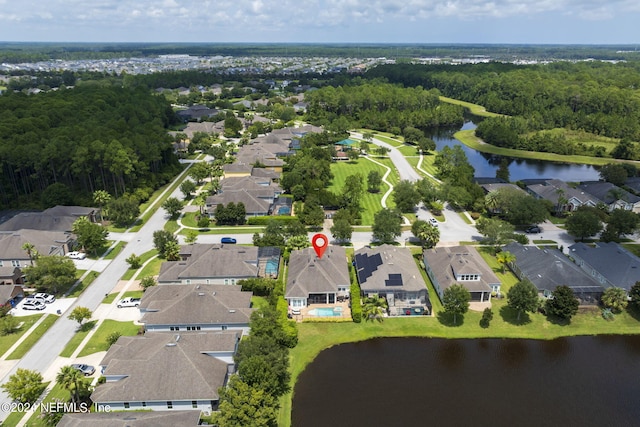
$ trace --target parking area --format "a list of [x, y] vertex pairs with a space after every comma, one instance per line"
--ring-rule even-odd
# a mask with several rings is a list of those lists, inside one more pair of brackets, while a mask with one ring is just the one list
[[23, 309], [23, 305], [26, 299], [23, 298], [14, 308], [10, 310], [10, 314], [11, 314], [17, 317], [23, 316], [27, 316], [40, 313], [56, 314], [60, 314], [65, 313], [74, 302], [75, 302], [76, 298], [62, 298], [56, 299], [53, 303], [45, 304], [44, 310], [29, 310]]

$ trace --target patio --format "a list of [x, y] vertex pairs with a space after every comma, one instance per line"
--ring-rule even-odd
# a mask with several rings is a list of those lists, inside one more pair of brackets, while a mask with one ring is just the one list
[[[351, 311], [349, 305], [349, 300], [342, 301], [331, 304], [311, 304], [306, 307], [300, 308], [300, 314], [292, 314], [292, 318], [298, 322], [302, 322], [303, 320], [318, 319], [347, 319], [351, 320]], [[321, 312], [330, 310], [328, 309], [333, 309], [333, 313], [325, 315], [317, 312], [319, 308]]]

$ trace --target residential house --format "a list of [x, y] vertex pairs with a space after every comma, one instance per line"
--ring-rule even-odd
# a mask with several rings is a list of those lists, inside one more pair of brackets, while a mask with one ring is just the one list
[[220, 188], [218, 194], [206, 198], [205, 204], [207, 213], [211, 216], [215, 216], [215, 210], [219, 204], [226, 206], [230, 203], [236, 204], [240, 202], [244, 204], [247, 217], [256, 216], [263, 216], [271, 214], [273, 205], [283, 191], [281, 187], [269, 178], [262, 178], [258, 176], [243, 176], [237, 177], [226, 178], [220, 181]]
[[19, 267], [12, 266], [6, 265], [8, 266], [0, 266], [0, 285], [15, 285], [24, 283], [24, 275]]
[[270, 169], [281, 174], [284, 163], [284, 161], [275, 154], [268, 150], [260, 144], [255, 144], [244, 145], [239, 149], [236, 158], [239, 163], [251, 164], [252, 165], [258, 163], [265, 168]]
[[0, 306], [14, 307], [20, 299], [24, 297], [24, 292], [23, 287], [19, 285], [7, 284], [2, 284], [0, 287]]
[[253, 168], [253, 166], [249, 164], [241, 163], [235, 162], [237, 163], [227, 164], [223, 165], [222, 167], [224, 175], [224, 179], [235, 178], [250, 176]]
[[243, 246], [231, 244], [194, 244], [181, 246], [178, 261], [166, 261], [161, 266], [158, 281], [159, 285], [170, 284], [202, 284], [235, 285], [239, 280], [258, 277], [277, 277], [280, 254], [280, 249], [276, 247], [265, 247]]
[[65, 413], [56, 426], [59, 427], [161, 427], [198, 427], [200, 420], [201, 411], [187, 410], [176, 410], [169, 413], [165, 411], [159, 413], [150, 411], [140, 412], [123, 411], [109, 412]]
[[12, 232], [0, 232], [0, 267], [12, 266], [13, 267], [24, 267], [32, 265], [32, 260], [27, 252], [23, 247], [27, 243], [32, 244], [35, 250], [39, 255], [46, 256], [57, 255], [62, 256], [71, 251], [76, 242], [75, 236], [67, 232], [22, 229]]
[[502, 248], [515, 256], [515, 261], [508, 265], [520, 280], [528, 280], [534, 284], [542, 296], [549, 297], [558, 286], [565, 285], [571, 288], [582, 304], [597, 304], [604, 290], [603, 286], [592, 277], [588, 275], [560, 251], [556, 249], [546, 249], [533, 246], [527, 246], [513, 242]]
[[220, 113], [220, 110], [212, 109], [204, 105], [194, 105], [184, 110], [180, 110], [176, 112], [177, 116], [184, 122], [193, 121], [199, 121], [205, 118], [210, 118]]
[[640, 197], [629, 192], [611, 183], [602, 181], [586, 181], [579, 184], [578, 188], [600, 200], [607, 206], [609, 210], [620, 209], [632, 211], [635, 213], [640, 213]]
[[140, 302], [141, 323], [143, 323], [147, 332], [180, 331], [203, 331], [242, 330], [246, 335], [249, 330], [250, 316], [252, 312], [251, 303], [252, 292], [242, 292], [240, 286], [230, 285], [166, 285], [150, 287], [144, 294]]
[[376, 295], [386, 298], [391, 316], [421, 314], [425, 312], [430, 313], [431, 306], [425, 283], [409, 249], [396, 247], [386, 244], [374, 248], [370, 247], [365, 247], [355, 251], [354, 263], [361, 291], [365, 296]]
[[569, 247], [569, 254], [573, 258], [575, 263], [604, 287], [616, 287], [623, 288], [628, 291], [636, 282], [640, 281], [640, 258], [633, 254], [617, 243], [613, 242], [597, 242], [592, 246], [579, 242]]
[[290, 308], [302, 308], [312, 304], [331, 304], [348, 296], [350, 287], [350, 279], [345, 248], [339, 246], [328, 246], [322, 257], [318, 258], [313, 248], [307, 248], [300, 250], [295, 250], [291, 252], [288, 265], [288, 274], [285, 293], [285, 297]]
[[27, 229], [32, 230], [50, 231], [71, 232], [73, 223], [80, 217], [86, 217], [93, 222], [97, 221], [98, 209], [92, 207], [70, 206], [56, 206], [41, 212], [23, 212], [16, 215], [0, 225], [0, 231], [14, 231]]
[[422, 252], [426, 271], [441, 301], [444, 294], [444, 290], [455, 284], [462, 284], [471, 293], [471, 301], [482, 302], [490, 302], [491, 294], [500, 292], [501, 282], [492, 270], [483, 259], [475, 248], [471, 246], [455, 246], [429, 249]]
[[571, 187], [566, 183], [560, 180], [554, 179], [550, 179], [541, 184], [532, 184], [527, 186], [525, 190], [538, 199], [548, 200], [555, 208], [555, 211], [559, 213], [564, 212], [571, 212], [581, 206], [590, 206], [595, 207], [598, 203], [602, 203], [602, 201], [581, 189]]
[[179, 410], [216, 411], [219, 400], [219, 388], [224, 387], [230, 374], [236, 370], [233, 360], [241, 335], [237, 330], [224, 332], [175, 333], [149, 332], [142, 336], [122, 336], [111, 347], [100, 363], [101, 369], [106, 382], [97, 386], [91, 396], [96, 408], [107, 407], [112, 411], [124, 410], [135, 411], [152, 410], [156, 411]]

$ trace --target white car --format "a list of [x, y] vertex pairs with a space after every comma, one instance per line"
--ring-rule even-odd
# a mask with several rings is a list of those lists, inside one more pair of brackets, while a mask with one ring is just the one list
[[81, 260], [86, 258], [86, 254], [81, 252], [74, 251], [66, 254], [66, 256], [72, 259], [74, 259]]
[[436, 227], [438, 227], [439, 223], [438, 222], [435, 218], [430, 218], [429, 221], [430, 224]]
[[27, 297], [27, 298], [32, 299], [34, 299], [46, 304], [53, 303], [55, 300], [55, 296], [50, 294], [44, 293], [37, 293], [35, 294]]
[[140, 298], [127, 297], [129, 298], [120, 299], [117, 303], [117, 308], [130, 307], [138, 307], [140, 303]]
[[22, 309], [27, 310], [44, 310], [46, 305], [42, 302], [38, 300], [34, 299], [29, 299], [31, 300], [26, 300], [22, 305]]

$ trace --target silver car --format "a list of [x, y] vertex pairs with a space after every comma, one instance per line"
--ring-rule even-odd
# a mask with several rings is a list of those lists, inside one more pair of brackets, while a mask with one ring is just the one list
[[84, 374], [86, 376], [92, 376], [95, 371], [95, 367], [91, 366], [92, 365], [80, 364], [72, 364], [71, 367], [78, 370]]

